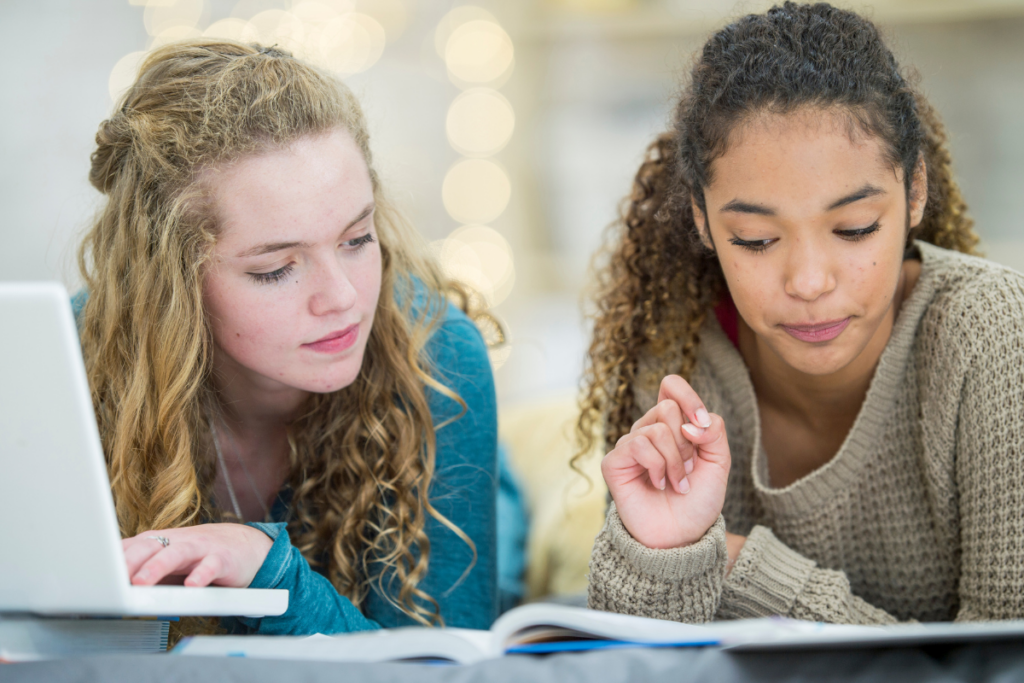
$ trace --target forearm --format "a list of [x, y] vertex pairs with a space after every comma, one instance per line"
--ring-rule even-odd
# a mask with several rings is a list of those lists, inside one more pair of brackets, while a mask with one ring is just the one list
[[303, 556], [291, 543], [284, 524], [250, 524], [274, 539], [274, 544], [249, 588], [285, 589], [289, 591], [289, 603], [287, 611], [281, 616], [257, 618], [238, 617], [237, 621], [249, 632], [266, 635], [307, 635], [317, 633], [337, 633], [379, 629], [378, 624], [368, 619], [346, 598], [340, 595], [326, 578], [312, 570]]

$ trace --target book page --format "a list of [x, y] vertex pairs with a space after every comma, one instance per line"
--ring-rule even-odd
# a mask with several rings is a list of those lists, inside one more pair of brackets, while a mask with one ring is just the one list
[[416, 627], [327, 636], [322, 634], [307, 637], [287, 636], [197, 636], [183, 640], [174, 650], [175, 654], [191, 656], [227, 656], [272, 659], [359, 662], [373, 662], [415, 660], [442, 660], [460, 663], [472, 663], [494, 656], [490, 632], [465, 629], [448, 629]]
[[498, 619], [492, 628], [495, 642], [500, 644], [502, 652], [513, 646], [558, 640], [577, 641], [588, 639], [600, 639], [642, 644], [704, 645], [718, 643], [718, 637], [705, 626], [665, 621], [552, 604], [535, 603], [513, 609]]

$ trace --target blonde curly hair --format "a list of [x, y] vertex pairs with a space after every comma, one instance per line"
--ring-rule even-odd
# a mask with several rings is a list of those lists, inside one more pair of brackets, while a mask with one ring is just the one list
[[724, 152], [730, 131], [752, 115], [766, 111], [785, 114], [800, 107], [843, 108], [861, 128], [885, 141], [892, 165], [901, 168], [908, 193], [914, 168], [923, 155], [927, 168], [928, 196], [923, 221], [907, 237], [971, 254], [979, 241], [952, 172], [945, 130], [935, 111], [902, 71], [874, 25], [859, 15], [824, 4], [786, 3], [760, 15], [748, 15], [711, 36], [699, 55], [675, 111], [673, 128], [650, 144], [599, 266], [593, 296], [593, 332], [583, 384], [577, 434], [580, 448], [572, 464], [594, 450], [603, 430], [604, 448], [610, 450], [638, 418], [634, 394], [639, 359], [643, 353], [661, 354], [669, 344], [681, 349], [682, 360], [675, 372], [688, 380], [697, 362], [702, 327], [726, 287], [716, 255], [701, 245], [691, 202], [705, 210], [703, 191], [712, 176], [712, 162]]
[[[210, 498], [215, 472], [208, 418], [216, 403], [211, 386], [212, 335], [202, 301], [204, 268], [218, 235], [200, 175], [204, 169], [341, 127], [353, 136], [370, 168], [383, 270], [380, 297], [360, 374], [352, 385], [333, 393], [312, 395], [302, 416], [289, 426], [291, 507], [289, 530], [293, 542], [313, 565], [326, 558], [326, 573], [337, 590], [359, 607], [374, 584], [406, 614], [424, 624], [442, 623], [436, 600], [417, 587], [427, 571], [431, 547], [424, 529], [427, 514], [439, 520], [476, 551], [471, 539], [433, 508], [427, 496], [435, 465], [435, 428], [424, 390], [428, 386], [460, 402], [459, 397], [430, 377], [423, 349], [436, 322], [427, 312], [444, 310], [444, 292], [452, 289], [422, 248], [422, 241], [387, 201], [372, 163], [366, 124], [355, 96], [339, 81], [281, 51], [222, 40], [195, 40], [163, 47], [150, 54], [111, 118], [101, 123], [89, 181], [109, 198], [80, 248], [79, 265], [89, 293], [81, 318], [81, 340], [121, 530], [126, 537], [150, 529], [188, 526], [225, 517]], [[428, 300], [413, 313], [412, 301], [425, 292]], [[210, 630], [211, 624], [193, 624], [182, 631]], [[464, 292], [457, 292], [457, 303], [471, 300]], [[396, 596], [384, 589], [397, 582]]]

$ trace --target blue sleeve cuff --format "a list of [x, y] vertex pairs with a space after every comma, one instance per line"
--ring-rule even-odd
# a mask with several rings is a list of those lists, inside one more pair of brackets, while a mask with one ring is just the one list
[[[250, 523], [246, 525], [260, 530], [275, 541], [249, 587], [257, 589], [281, 589], [289, 591], [289, 606], [285, 614], [274, 617], [237, 617], [225, 624], [230, 632], [253, 633], [267, 635], [307, 635], [317, 633], [335, 633], [377, 629], [379, 625], [366, 617], [345, 597], [339, 594], [328, 579], [312, 570], [298, 549], [291, 544], [285, 523]], [[234, 628], [237, 623], [242, 629]]]
[[274, 541], [269, 553], [249, 586], [251, 588], [264, 588], [271, 589], [278, 588], [283, 579], [290, 569], [292, 547], [285, 523], [250, 522], [246, 524], [263, 532]]

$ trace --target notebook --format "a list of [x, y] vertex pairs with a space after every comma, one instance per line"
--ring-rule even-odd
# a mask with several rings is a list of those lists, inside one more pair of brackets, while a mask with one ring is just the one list
[[0, 521], [0, 613], [171, 616], [273, 616], [287, 611], [288, 591], [215, 587], [201, 588], [174, 586], [137, 587], [130, 584], [105, 463], [68, 293], [60, 283], [0, 283]]

